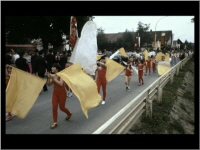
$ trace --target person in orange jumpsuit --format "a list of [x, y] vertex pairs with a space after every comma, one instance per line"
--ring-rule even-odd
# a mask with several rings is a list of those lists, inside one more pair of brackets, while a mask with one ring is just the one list
[[149, 76], [150, 74], [151, 63], [151, 59], [149, 55], [148, 58], [146, 61], [146, 75], [149, 71]]
[[133, 56], [132, 55], [129, 59], [129, 61], [132, 67], [133, 65], [134, 67], [134, 61], [135, 61]]
[[151, 60], [152, 64], [152, 71], [155, 72], [156, 68], [156, 60], [154, 55], [152, 58], [152, 62]]
[[140, 80], [141, 81], [142, 81], [142, 86], [144, 84], [143, 75], [144, 65], [142, 60], [139, 60], [138, 63], [138, 78], [139, 82], [138, 86], [140, 86], [141, 84]]
[[58, 104], [59, 106], [61, 111], [65, 112], [67, 115], [66, 120], [69, 120], [72, 115], [72, 114], [65, 106], [67, 94], [65, 87], [65, 83], [61, 78], [56, 75], [56, 73], [60, 71], [61, 67], [59, 64], [55, 63], [52, 66], [52, 70], [51, 68], [53, 74], [48, 73], [48, 78], [47, 85], [50, 86], [53, 82], [54, 86], [52, 97], [52, 101], [53, 115], [53, 119], [54, 123], [51, 125], [51, 129], [57, 127], [57, 120], [58, 114], [57, 109], [58, 111]]
[[106, 70], [107, 68], [105, 64], [105, 59], [101, 59], [100, 61], [97, 61], [98, 66], [99, 65], [96, 70], [95, 76], [95, 80], [97, 85], [98, 91], [98, 93], [100, 93], [100, 89], [102, 85], [103, 97], [102, 104], [105, 104], [106, 92], [106, 87], [107, 83], [106, 76]]
[[125, 79], [126, 91], [129, 91], [130, 89], [130, 83], [133, 71], [132, 66], [131, 68], [131, 63], [129, 62], [128, 61], [127, 66], [125, 70], [125, 76], [124, 74]]

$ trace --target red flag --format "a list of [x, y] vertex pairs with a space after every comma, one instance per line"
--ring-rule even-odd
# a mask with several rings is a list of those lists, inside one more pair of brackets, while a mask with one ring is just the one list
[[137, 49], [139, 47], [138, 42], [138, 38], [137, 36], [135, 40], [135, 44], [134, 48]]
[[165, 44], [165, 33], [162, 33], [161, 40], [161, 46], [164, 46]]
[[72, 16], [71, 16], [70, 31], [70, 37], [69, 44], [74, 48], [75, 45], [78, 37], [77, 30], [76, 24], [77, 25], [76, 17]]

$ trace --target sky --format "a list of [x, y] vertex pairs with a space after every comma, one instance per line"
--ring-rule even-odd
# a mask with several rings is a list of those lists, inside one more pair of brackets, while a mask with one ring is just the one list
[[156, 31], [161, 31], [172, 30], [172, 34], [174, 34], [174, 36], [173, 40], [175, 40], [179, 39], [183, 42], [187, 41], [190, 42], [194, 43], [195, 39], [194, 29], [195, 29], [194, 23], [191, 22], [191, 19], [195, 17], [193, 16], [92, 16], [95, 17], [93, 20], [98, 28], [102, 28], [104, 31], [104, 33], [112, 33], [125, 32], [125, 30], [132, 31], [136, 32], [138, 26], [138, 22], [140, 21], [144, 24], [150, 24], [150, 26], [149, 30]]

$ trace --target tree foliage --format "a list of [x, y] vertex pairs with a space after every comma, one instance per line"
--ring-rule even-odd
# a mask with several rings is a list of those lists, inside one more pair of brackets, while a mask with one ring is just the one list
[[[50, 43], [55, 47], [59, 45], [63, 42], [63, 41], [62, 37], [64, 33], [69, 39], [70, 27], [70, 20], [71, 16], [7, 16], [6, 19], [6, 32], [8, 32], [9, 30], [8, 43], [13, 44], [26, 44], [30, 43], [30, 40], [35, 39], [41, 38], [42, 40], [44, 50], [48, 50], [48, 43]], [[91, 16], [76, 16], [77, 18], [77, 26], [79, 34], [78, 34], [80, 38], [80, 35], [81, 31], [85, 23], [89, 20], [90, 20]]]
[[108, 49], [108, 46], [107, 48], [108, 44], [108, 40], [104, 33], [104, 30], [102, 28], [98, 28], [98, 29], [97, 41], [98, 49], [103, 50], [104, 49]]
[[152, 41], [150, 32], [148, 32], [150, 27], [150, 24], [145, 24], [141, 22], [138, 22], [138, 24], [137, 31], [135, 32], [139, 33], [140, 41], [140, 47], [149, 43], [151, 43], [151, 41]]

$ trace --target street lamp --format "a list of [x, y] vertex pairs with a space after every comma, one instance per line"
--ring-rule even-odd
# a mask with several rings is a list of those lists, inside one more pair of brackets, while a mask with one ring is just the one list
[[157, 22], [155, 26], [155, 34], [154, 45], [156, 48], [156, 27], [159, 21], [165, 17], [167, 17], [168, 16], [164, 16], [164, 17], [160, 18]]

